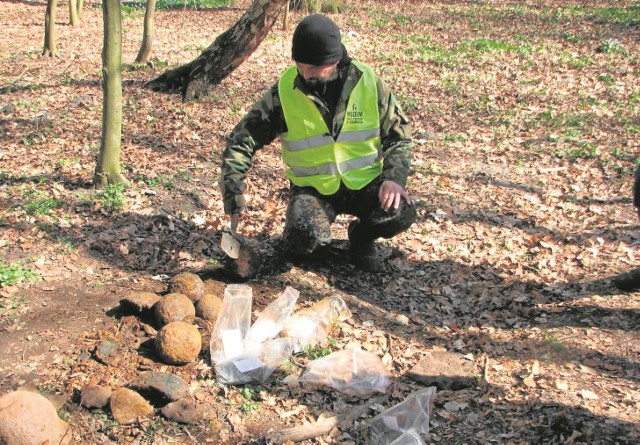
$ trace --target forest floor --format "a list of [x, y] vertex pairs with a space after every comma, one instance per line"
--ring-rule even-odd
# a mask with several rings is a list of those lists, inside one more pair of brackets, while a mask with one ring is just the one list
[[[342, 12], [330, 16], [340, 25], [350, 55], [369, 64], [391, 85], [414, 127], [414, 166], [408, 189], [420, 212], [416, 224], [403, 234], [381, 242], [387, 272], [375, 274], [358, 271], [339, 256], [310, 264], [278, 263], [250, 281], [257, 312], [289, 285], [301, 291], [300, 307], [335, 293], [345, 296], [354, 314], [332, 333], [331, 350], [357, 345], [384, 358], [392, 380], [385, 409], [423, 386], [405, 376], [430, 351], [454, 351], [473, 359], [479, 371], [478, 385], [462, 390], [438, 390], [427, 443], [528, 443], [617, 444], [640, 442], [640, 293], [620, 293], [610, 281], [617, 274], [640, 267], [640, 227], [630, 201], [632, 174], [640, 156], [640, 8], [636, 1], [535, 1], [529, 2], [479, 1], [343, 1]], [[144, 83], [170, 67], [192, 60], [245, 11], [247, 0], [222, 9], [184, 8], [158, 10], [155, 20], [154, 67], [133, 67], [142, 34], [142, 9], [126, 8], [123, 20], [124, 105], [122, 163], [131, 188], [96, 191], [91, 183], [100, 143], [102, 111], [101, 71], [102, 13], [98, 5], [88, 4], [77, 27], [68, 26], [67, 7], [59, 6], [57, 24], [59, 57], [42, 57], [45, 1], [1, 1], [0, 82], [0, 386], [2, 393], [29, 386], [60, 400], [60, 415], [70, 423], [76, 441], [87, 443], [266, 443], [264, 431], [298, 425], [364, 403], [333, 390], [295, 391], [283, 381], [288, 372], [280, 369], [264, 386], [226, 387], [215, 383], [206, 345], [197, 363], [177, 368], [137, 357], [145, 333], [142, 321], [117, 315], [118, 300], [135, 289], [166, 293], [168, 279], [181, 271], [192, 271], [224, 288], [220, 239], [226, 224], [217, 183], [220, 155], [235, 124], [290, 63], [290, 38], [301, 13], [293, 12], [287, 31], [279, 20], [256, 52], [206, 98], [192, 103], [144, 88]], [[168, 370], [185, 379], [215, 413], [214, 418], [186, 427], [157, 416], [139, 424], [120, 426], [106, 411], [89, 411], [77, 405], [77, 390], [90, 383], [122, 387], [141, 369]], [[277, 143], [258, 152], [248, 182], [249, 210], [240, 232], [264, 242], [277, 239], [283, 227], [287, 193]], [[360, 419], [306, 443], [366, 443], [366, 424], [377, 411], [373, 409]], [[120, 338], [126, 352], [110, 367], [89, 358], [92, 350], [105, 335]], [[343, 248], [347, 218], [336, 223], [336, 245]]]

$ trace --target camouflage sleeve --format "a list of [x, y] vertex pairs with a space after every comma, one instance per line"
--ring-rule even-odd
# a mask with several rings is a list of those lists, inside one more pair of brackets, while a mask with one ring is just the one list
[[246, 202], [243, 194], [246, 188], [244, 180], [251, 165], [254, 154], [257, 150], [270, 143], [282, 132], [283, 125], [283, 119], [278, 97], [276, 84], [262, 96], [262, 97], [233, 129], [227, 141], [227, 145], [222, 155], [220, 183], [223, 199], [225, 213], [230, 214], [244, 210]]
[[633, 189], [633, 200], [634, 206], [640, 210], [640, 166], [639, 164], [635, 172], [634, 177], [635, 177]]
[[405, 188], [411, 164], [411, 152], [412, 146], [411, 131], [408, 119], [403, 112], [400, 105], [394, 95], [387, 86], [382, 79], [378, 78], [378, 92], [381, 123], [380, 122], [382, 149], [384, 159], [382, 177], [386, 180], [392, 180]]

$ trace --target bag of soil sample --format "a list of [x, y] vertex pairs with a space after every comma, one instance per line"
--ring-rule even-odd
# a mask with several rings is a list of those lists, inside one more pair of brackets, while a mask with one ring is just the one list
[[384, 393], [390, 383], [385, 366], [377, 355], [358, 349], [347, 349], [347, 350], [335, 352], [320, 359], [310, 362], [305, 372], [298, 381], [304, 385], [319, 386], [330, 386], [345, 394], [365, 398], [369, 397], [377, 392]]
[[227, 360], [237, 356], [244, 352], [244, 341], [250, 326], [251, 321], [252, 289], [248, 285], [232, 284], [225, 287], [223, 302], [211, 336], [210, 347], [211, 360], [214, 365], [219, 362]]

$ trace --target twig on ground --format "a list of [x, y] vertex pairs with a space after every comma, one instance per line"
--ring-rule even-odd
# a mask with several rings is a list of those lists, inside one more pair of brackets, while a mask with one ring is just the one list
[[483, 368], [482, 381], [484, 385], [490, 385], [491, 383], [489, 379], [489, 356], [485, 354], [484, 359], [484, 364]]
[[384, 395], [370, 399], [363, 404], [355, 407], [349, 411], [335, 416], [319, 419], [315, 422], [310, 424], [290, 428], [272, 433], [268, 438], [276, 443], [284, 443], [288, 441], [297, 442], [314, 438], [327, 433], [336, 427], [343, 426], [351, 423], [368, 411], [372, 405], [384, 403], [388, 399], [388, 395]]

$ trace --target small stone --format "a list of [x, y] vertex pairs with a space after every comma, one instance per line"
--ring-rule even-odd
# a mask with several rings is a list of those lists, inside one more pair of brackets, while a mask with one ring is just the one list
[[179, 377], [172, 374], [159, 372], [145, 372], [136, 377], [128, 386], [133, 389], [146, 396], [149, 400], [158, 405], [164, 405], [169, 402], [175, 401], [185, 397], [189, 394], [189, 387], [187, 383]]
[[188, 273], [180, 273], [173, 278], [169, 287], [170, 292], [184, 294], [193, 302], [195, 302], [201, 298], [204, 294], [205, 289], [204, 284], [200, 277], [196, 274], [186, 272]]
[[168, 324], [162, 328], [159, 332], [155, 342], [156, 350], [163, 361], [168, 364], [173, 365], [182, 365], [192, 362], [197, 359], [201, 349], [201, 336], [197, 328], [190, 324], [180, 321], [176, 321]]
[[216, 295], [210, 294], [205, 294], [196, 304], [196, 315], [206, 320], [215, 322], [216, 321], [222, 305], [222, 298]]
[[203, 409], [194, 400], [186, 399], [182, 399], [171, 403], [162, 408], [161, 413], [170, 420], [185, 424], [194, 424], [204, 419]]
[[155, 306], [155, 312], [156, 320], [160, 327], [175, 321], [181, 321], [190, 322], [194, 320], [195, 316], [195, 309], [191, 300], [185, 295], [177, 293], [172, 293], [167, 295], [157, 302]]
[[122, 425], [132, 424], [153, 414], [154, 409], [141, 395], [134, 391], [126, 388], [120, 388], [111, 396], [110, 406], [112, 414], [115, 420]]
[[118, 349], [119, 345], [115, 339], [111, 338], [105, 338], [96, 348], [94, 352], [96, 359], [105, 364], [109, 364], [113, 360], [117, 354]]
[[0, 397], [0, 443], [10, 445], [37, 444], [45, 443], [68, 444], [71, 440], [71, 433], [67, 424], [59, 418], [53, 405], [43, 396], [37, 393], [26, 391], [15, 391]]
[[127, 296], [120, 300], [120, 305], [123, 311], [141, 313], [152, 309], [155, 304], [160, 300], [160, 297], [154, 293], [150, 292], [134, 292], [127, 295]]
[[435, 386], [440, 389], [460, 390], [466, 388], [472, 388], [476, 386], [477, 382], [478, 369], [473, 361], [468, 360], [461, 354], [445, 351], [433, 351], [422, 359], [407, 373], [407, 377], [422, 383], [427, 386]]
[[97, 385], [91, 385], [84, 387], [81, 391], [81, 398], [80, 405], [89, 408], [104, 408], [108, 404], [112, 394], [111, 388]]

